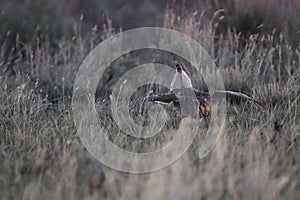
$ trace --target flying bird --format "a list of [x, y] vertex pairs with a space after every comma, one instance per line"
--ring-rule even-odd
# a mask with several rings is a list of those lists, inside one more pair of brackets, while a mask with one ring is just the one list
[[[208, 117], [210, 113], [210, 108], [211, 100], [225, 97], [230, 98], [236, 98], [247, 101], [259, 107], [262, 111], [267, 112], [266, 108], [260, 103], [256, 100], [252, 98], [245, 94], [237, 92], [232, 91], [220, 90], [216, 90], [211, 93], [197, 90], [198, 89], [193, 88], [191, 80], [180, 64], [176, 63], [175, 65], [176, 69], [176, 72], [172, 81], [170, 85], [170, 91], [166, 93], [163, 93], [147, 96], [143, 98], [137, 99], [131, 102], [130, 105], [131, 106], [138, 104], [142, 104], [146, 102], [173, 103], [175, 109], [180, 116], [185, 117], [189, 115], [200, 114], [197, 116], [204, 117]], [[181, 110], [180, 106], [185, 108]]]

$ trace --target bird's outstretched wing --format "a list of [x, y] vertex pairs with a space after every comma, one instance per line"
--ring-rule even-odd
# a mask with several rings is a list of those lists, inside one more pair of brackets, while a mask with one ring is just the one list
[[147, 102], [153, 102], [170, 103], [174, 101], [178, 101], [178, 99], [194, 100], [198, 99], [199, 100], [206, 99], [210, 99], [210, 94], [206, 92], [202, 92], [195, 89], [185, 88], [183, 89], [176, 89], [171, 91], [167, 93], [162, 93], [154, 95], [144, 97], [144, 98], [137, 99], [131, 102], [131, 105], [139, 104]]
[[237, 92], [232, 91], [228, 91], [216, 90], [212, 93], [212, 99], [214, 99], [221, 98], [226, 96], [228, 98], [238, 98], [242, 100], [248, 101], [248, 102], [252, 103], [258, 107], [264, 112], [267, 113], [267, 110], [264, 105], [261, 104], [261, 103], [245, 94]]
[[174, 90], [168, 93], [164, 93], [153, 95], [138, 99], [135, 100], [130, 103], [130, 107], [135, 105], [140, 104], [147, 102], [158, 102], [165, 103], [178, 102], [178, 99], [184, 99], [193, 101], [196, 95], [196, 97], [201, 104], [204, 103], [208, 102], [212, 99], [217, 99], [226, 97], [229, 98], [238, 98], [245, 101], [250, 101], [248, 102], [252, 103], [261, 109], [262, 111], [267, 112], [267, 109], [261, 103], [245, 94], [237, 92], [232, 91], [228, 91], [216, 90], [211, 93], [205, 92], [194, 89], [193, 90], [189, 89], [181, 89], [179, 90]]
[[[200, 117], [207, 117], [209, 114], [210, 109], [209, 106], [210, 102], [209, 93], [195, 92], [197, 91], [192, 88], [186, 88], [182, 89], [175, 89], [167, 93], [163, 93], [155, 95], [148, 96], [143, 98], [134, 100], [130, 103], [130, 107], [148, 102], [170, 103], [173, 102], [174, 108], [178, 113], [182, 116], [194, 115], [198, 113], [200, 114]], [[182, 105], [184, 108], [182, 111], [180, 108]], [[194, 109], [197, 108], [199, 109]]]
[[130, 105], [133, 106], [137, 104], [139, 104], [147, 102], [154, 102], [171, 103], [173, 101], [175, 101], [177, 99], [175, 94], [171, 92], [167, 93], [163, 93], [149, 96], [147, 96], [143, 98], [137, 99], [131, 102]]

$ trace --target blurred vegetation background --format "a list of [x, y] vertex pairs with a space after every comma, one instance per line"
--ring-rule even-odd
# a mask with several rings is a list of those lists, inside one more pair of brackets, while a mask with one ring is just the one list
[[[75, 65], [82, 61], [89, 51], [104, 39], [119, 31], [144, 26], [157, 26], [176, 29], [185, 33], [200, 41], [215, 59], [219, 59], [220, 50], [228, 47], [242, 54], [249, 41], [254, 40], [259, 44], [270, 47], [276, 44], [288, 44], [288, 48], [282, 48], [283, 52], [289, 48], [298, 49], [300, 40], [300, 0], [254, 0], [250, 2], [246, 0], [197, 0], [193, 1], [173, 0], [162, 1], [138, 0], [116, 0], [112, 2], [108, 0], [91, 0], [87, 1], [73, 0], [54, 0], [50, 1], [36, 0], [1, 0], [0, 5], [0, 16], [1, 72], [6, 76], [15, 75], [19, 72], [24, 75], [30, 74], [30, 78], [35, 80], [37, 76], [50, 86], [46, 88], [54, 99], [60, 92], [52, 91], [56, 84], [58, 89], [63, 87], [61, 81], [57, 81], [57, 75], [54, 69], [65, 69], [63, 73], [66, 82], [72, 83], [74, 77], [73, 70], [67, 69], [66, 65], [70, 65], [76, 70]], [[39, 49], [48, 59], [42, 59], [37, 63], [30, 63], [36, 57]], [[110, 72], [105, 82], [114, 74], [118, 74], [120, 69], [115, 67]], [[228, 54], [224, 64], [229, 65], [233, 63]], [[66, 60], [66, 49], [68, 49], [68, 58], [73, 61]]]
[[[7, 48], [11, 48], [17, 36], [20, 41], [25, 42], [33, 42], [39, 37], [48, 37], [53, 44], [57, 43], [59, 39], [71, 39], [74, 34], [74, 23], [81, 23], [83, 32], [88, 35], [95, 24], [101, 31], [108, 18], [112, 23], [112, 27], [125, 30], [142, 26], [162, 26], [166, 8], [172, 8], [177, 17], [190, 14], [196, 12], [202, 13], [204, 19], [210, 21], [216, 11], [222, 9], [222, 20], [219, 25], [218, 34], [226, 34], [228, 29], [233, 30], [245, 36], [256, 33], [261, 33], [266, 34], [274, 32], [283, 33], [290, 42], [294, 45], [298, 45], [300, 36], [300, 1], [296, 0], [255, 0], [251, 1], [243, 0], [216, 0], [212, 1], [208, 0], [184, 1], [180, 0], [154, 1], [146, 0], [142, 1], [136, 0], [130, 0], [126, 1], [120, 0], [111, 1], [107, 0], [103, 0], [99, 1], [95, 0], [84, 1], [76, 0], [55, 0], [51, 1], [35, 0], [2, 0], [0, 3], [0, 29], [1, 43], [6, 42]], [[84, 16], [83, 21], [79, 22], [82, 15]]]

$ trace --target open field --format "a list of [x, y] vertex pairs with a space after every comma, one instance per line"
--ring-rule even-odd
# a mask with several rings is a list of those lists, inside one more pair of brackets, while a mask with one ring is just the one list
[[[234, 30], [229, 29], [224, 35], [218, 33], [218, 25], [215, 20], [207, 21], [201, 18], [201, 13], [194, 13], [178, 19], [172, 9], [166, 9], [164, 16], [163, 27], [179, 30], [199, 41], [212, 57], [221, 71], [226, 89], [243, 92], [250, 95], [265, 105], [269, 113], [264, 113], [248, 103], [237, 101], [228, 101], [226, 125], [225, 129], [213, 151], [203, 159], [198, 158], [199, 145], [201, 141], [201, 136], [196, 137], [192, 145], [183, 156], [170, 166], [158, 171], [139, 175], [119, 172], [105, 166], [89, 154], [78, 137], [72, 114], [71, 102], [74, 79], [79, 66], [87, 54], [102, 40], [119, 32], [111, 24], [87, 39], [81, 35], [80, 24], [75, 25], [75, 36], [71, 39], [61, 39], [54, 51], [46, 37], [33, 43], [22, 43], [17, 37], [13, 51], [6, 53], [4, 42], [0, 48], [0, 199], [65, 199], [298, 199], [300, 195], [300, 44], [286, 38], [284, 33], [274, 31], [270, 33], [256, 33], [242, 36]], [[146, 57], [144, 51], [139, 54], [128, 54], [112, 64], [100, 81], [96, 94], [99, 117], [114, 130], [109, 137], [113, 139], [119, 136], [118, 145], [130, 149], [140, 149], [142, 144], [135, 144], [129, 136], [121, 136], [111, 117], [109, 96], [114, 85], [121, 75], [143, 61], [161, 62], [172, 65], [172, 59], [156, 53], [145, 59], [136, 59], [140, 55]], [[161, 140], [168, 140], [175, 132], [172, 128], [161, 133]], [[222, 20], [222, 10], [214, 14], [215, 19]], [[150, 148], [157, 145], [145, 140]]]

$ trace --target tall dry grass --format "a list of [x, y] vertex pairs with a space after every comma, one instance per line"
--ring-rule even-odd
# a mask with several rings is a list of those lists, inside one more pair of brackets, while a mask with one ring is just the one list
[[[197, 137], [193, 144], [185, 154], [171, 166], [155, 172], [139, 175], [118, 172], [102, 165], [87, 152], [77, 135], [71, 113], [70, 100], [72, 85], [78, 66], [88, 52], [96, 43], [94, 39], [86, 40], [78, 34], [68, 41], [61, 41], [59, 47], [54, 53], [46, 41], [41, 41], [39, 46], [24, 45], [21, 49], [17, 49], [17, 59], [13, 58], [11, 63], [2, 63], [2, 66], [12, 66], [13, 71], [6, 71], [1, 74], [0, 95], [0, 196], [4, 199], [157, 199], [297, 199], [300, 195], [299, 169], [300, 158], [299, 154], [300, 106], [300, 48], [291, 46], [285, 38], [284, 34], [254, 34], [246, 38], [245, 46], [238, 32], [228, 30], [228, 34], [220, 36], [216, 33], [218, 25], [215, 19], [222, 20], [222, 10], [216, 12], [213, 19], [209, 21], [202, 19], [201, 13], [193, 13], [180, 18], [170, 9], [165, 12], [164, 26], [182, 31], [201, 42], [212, 56], [223, 75], [226, 88], [245, 92], [250, 94], [265, 104], [268, 109], [268, 115], [251, 106], [240, 102], [232, 102], [228, 104], [228, 115], [226, 129], [212, 152], [205, 159], [199, 159], [198, 154], [201, 137]], [[99, 88], [105, 88], [109, 92], [122, 70], [128, 69], [139, 62], [129, 55], [116, 62], [100, 83]], [[114, 126], [110, 114], [108, 101], [102, 101], [109, 97], [100, 92], [99, 101], [100, 110], [107, 125]], [[104, 38], [115, 33], [112, 28], [99, 35]], [[124, 140], [117, 141], [130, 148], [129, 137], [124, 136]], [[112, 136], [114, 137], [121, 133], [116, 129]], [[1, 53], [1, 60], [7, 59]], [[169, 137], [166, 132], [161, 134]], [[124, 63], [119, 66], [122, 59]]]

